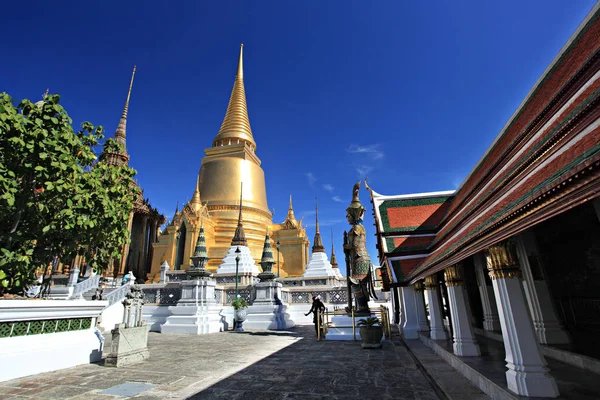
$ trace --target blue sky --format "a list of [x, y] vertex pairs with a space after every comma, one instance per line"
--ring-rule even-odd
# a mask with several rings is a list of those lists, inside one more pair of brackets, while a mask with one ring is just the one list
[[[280, 223], [286, 215], [289, 194], [293, 194], [296, 216], [308, 223], [311, 242], [314, 234], [314, 197], [319, 196], [320, 218], [325, 246], [330, 248], [330, 230], [335, 231], [337, 256], [342, 260], [341, 238], [353, 183], [368, 175], [371, 187], [383, 195], [457, 189], [545, 69], [594, 5], [595, 0], [461, 1], [265, 1], [154, 1], [52, 2], [33, 0], [25, 13], [20, 2], [3, 4], [3, 61], [0, 67], [0, 89], [17, 98], [39, 99], [46, 88], [62, 96], [62, 102], [77, 126], [84, 120], [104, 126], [111, 135], [118, 125], [133, 64], [138, 65], [128, 120], [128, 149], [137, 178], [153, 205], [170, 218], [177, 203], [191, 197], [204, 148], [209, 147], [222, 122], [235, 76], [239, 43], [244, 43], [244, 75], [251, 125], [266, 177], [269, 206], [275, 210], [275, 220]], [[369, 234], [369, 251], [377, 265], [373, 221], [367, 192], [363, 190], [360, 197], [368, 210], [365, 223]]]

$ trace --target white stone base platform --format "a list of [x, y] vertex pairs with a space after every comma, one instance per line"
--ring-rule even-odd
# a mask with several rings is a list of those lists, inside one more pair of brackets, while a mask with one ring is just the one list
[[287, 306], [281, 305], [254, 305], [249, 307], [246, 321], [242, 324], [245, 330], [284, 330], [289, 329], [295, 326], [294, 321], [290, 318], [290, 314], [287, 313]]
[[223, 306], [178, 306], [170, 306], [168, 311], [172, 314], [166, 318], [166, 322], [161, 327], [161, 333], [168, 334], [191, 334], [198, 335], [218, 332], [226, 330], [223, 316], [221, 314]]

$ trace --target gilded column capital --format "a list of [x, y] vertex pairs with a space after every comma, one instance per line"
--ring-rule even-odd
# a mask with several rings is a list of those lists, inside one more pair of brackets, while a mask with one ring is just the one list
[[462, 279], [460, 272], [460, 268], [458, 264], [452, 266], [445, 269], [444, 274], [445, 281], [447, 286], [455, 286], [464, 285], [464, 281]]
[[426, 290], [436, 290], [438, 285], [434, 275], [430, 275], [425, 278], [425, 281], [424, 286]]
[[509, 239], [490, 247], [486, 251], [486, 260], [490, 278], [495, 279], [513, 278], [521, 276], [516, 250], [516, 246], [513, 240]]
[[415, 282], [414, 287], [415, 292], [419, 293], [424, 291], [425, 290], [424, 285], [422, 280], [418, 280], [420, 281]]

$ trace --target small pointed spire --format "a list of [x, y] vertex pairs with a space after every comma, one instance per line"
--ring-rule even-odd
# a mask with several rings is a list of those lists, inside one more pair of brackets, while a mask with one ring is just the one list
[[248, 142], [255, 151], [256, 145], [253, 137], [248, 115], [243, 76], [243, 43], [240, 46], [240, 53], [236, 76], [225, 116], [221, 126], [217, 135], [213, 141], [213, 145], [221, 145], [222, 141], [226, 146], [231, 142], [232, 145], [236, 145], [240, 142]]
[[176, 208], [174, 216], [175, 215], [177, 215], [179, 211], [179, 203], [177, 200], [176, 204]]
[[199, 176], [198, 174], [195, 190], [193, 194], [192, 198], [190, 202], [190, 206], [194, 212], [197, 212], [201, 210], [202, 206], [199, 187], [200, 185], [199, 180]]
[[43, 101], [48, 95], [49, 93], [49, 88], [47, 88], [45, 92], [42, 96]]
[[331, 238], [332, 244], [330, 261], [332, 266], [332, 268], [339, 268], [335, 254], [334, 247], [334, 243], [333, 228], [331, 231]]
[[323, 245], [319, 230], [318, 211], [318, 200], [316, 197], [316, 231], [314, 239], [314, 244], [312, 247], [312, 252], [314, 253], [321, 252], [325, 252], [325, 249]]
[[129, 87], [124, 107], [120, 121], [116, 131], [114, 137], [120, 144], [126, 145], [126, 129], [128, 110], [131, 92], [135, 74], [136, 70], [136, 66], [134, 66], [133, 69]]
[[291, 225], [292, 227], [296, 227], [297, 225], [297, 221], [294, 214], [292, 203], [292, 197], [290, 194], [290, 198], [288, 211], [284, 224], [289, 224], [285, 226], [287, 226]]
[[239, 57], [238, 66], [236, 74], [236, 79], [242, 79], [243, 81], [243, 44], [240, 44], [240, 52]]
[[242, 212], [243, 190], [243, 182], [241, 183], [240, 198], [239, 211], [238, 224], [232, 241], [231, 246], [247, 246], [247, 242], [242, 224]]

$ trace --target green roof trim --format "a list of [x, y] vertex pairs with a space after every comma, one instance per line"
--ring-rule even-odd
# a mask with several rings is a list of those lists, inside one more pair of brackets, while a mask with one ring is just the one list
[[428, 246], [429, 245], [409, 246], [403, 246], [405, 247], [400, 246], [396, 247], [394, 243], [394, 238], [391, 238], [387, 237], [389, 238], [385, 238], [388, 251], [386, 252], [388, 253], [399, 252], [407, 252], [421, 250], [426, 250]]
[[405, 277], [402, 271], [401, 267], [400, 260], [393, 260], [392, 262], [391, 260], [392, 267], [394, 271], [394, 273], [398, 282], [401, 282]]

